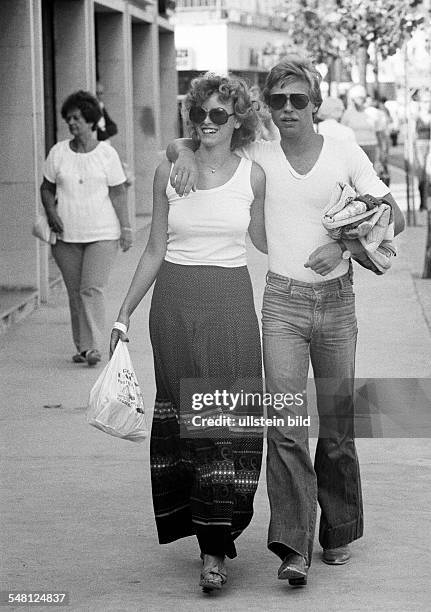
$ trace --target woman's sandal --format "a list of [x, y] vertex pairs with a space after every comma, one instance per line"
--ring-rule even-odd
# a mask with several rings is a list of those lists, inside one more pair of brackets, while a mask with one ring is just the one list
[[201, 586], [204, 592], [208, 593], [214, 590], [220, 590], [227, 580], [227, 575], [225, 567], [221, 567], [216, 562], [214, 565], [204, 569], [203, 568], [201, 572], [199, 586]]

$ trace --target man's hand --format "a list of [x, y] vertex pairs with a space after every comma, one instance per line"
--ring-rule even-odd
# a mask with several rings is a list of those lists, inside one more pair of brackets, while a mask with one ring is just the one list
[[324, 276], [334, 270], [341, 261], [342, 257], [342, 250], [340, 246], [337, 242], [332, 242], [319, 247], [311, 253], [307, 261], [304, 265], [305, 268], [309, 268], [320, 275]]
[[191, 150], [182, 150], [179, 154], [171, 173], [170, 181], [171, 185], [176, 191], [179, 196], [187, 196], [191, 190], [196, 191], [197, 180], [198, 176], [198, 170], [195, 158], [195, 153]]

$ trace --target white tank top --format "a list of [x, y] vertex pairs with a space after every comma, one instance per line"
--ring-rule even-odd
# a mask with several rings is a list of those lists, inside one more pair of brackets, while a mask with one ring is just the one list
[[250, 207], [254, 197], [250, 179], [252, 164], [250, 160], [242, 158], [233, 176], [221, 186], [194, 192], [185, 197], [179, 197], [168, 181], [166, 192], [169, 201], [167, 250], [165, 260], [172, 263], [184, 265], [210, 265], [226, 267], [237, 267], [246, 265], [246, 235], [250, 220]]

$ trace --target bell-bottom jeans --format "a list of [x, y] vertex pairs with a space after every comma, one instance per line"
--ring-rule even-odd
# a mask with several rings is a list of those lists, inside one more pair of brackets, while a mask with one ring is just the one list
[[[263, 300], [263, 340], [266, 392], [272, 394], [293, 394], [282, 408], [268, 407], [268, 416], [277, 416], [285, 425], [268, 427], [267, 482], [271, 513], [267, 547], [282, 559], [291, 551], [302, 554], [310, 565], [311, 561], [318, 501], [321, 508], [319, 539], [322, 548], [333, 548], [345, 545], [361, 536], [363, 532], [363, 511], [359, 467], [354, 440], [354, 370], [357, 328], [354, 293], [350, 274], [334, 279], [317, 283], [305, 283], [269, 272]], [[291, 425], [300, 421], [296, 417], [307, 417], [306, 391], [310, 359], [313, 368], [319, 417], [319, 433], [314, 464], [310, 458], [307, 426]], [[296, 395], [297, 401], [290, 401]]]

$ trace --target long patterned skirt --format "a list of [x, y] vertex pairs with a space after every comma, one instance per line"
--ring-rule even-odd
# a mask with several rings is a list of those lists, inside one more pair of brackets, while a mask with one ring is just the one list
[[[262, 455], [262, 436], [250, 433], [236, 434], [224, 427], [190, 437], [180, 433], [180, 413], [192, 413], [192, 407], [181, 405], [180, 398], [181, 379], [216, 379], [229, 381], [253, 379], [261, 389], [262, 380], [260, 335], [254, 306], [252, 288], [247, 267], [227, 268], [211, 266], [185, 266], [163, 262], [154, 289], [150, 313], [150, 333], [153, 350], [157, 390], [151, 436], [150, 452], [153, 502], [160, 544], [196, 534], [202, 553], [236, 557], [234, 541], [250, 522], [253, 512], [253, 500], [259, 478]], [[261, 406], [255, 404], [247, 411], [255, 416], [261, 414]]]

